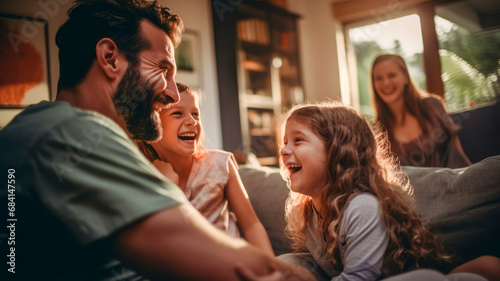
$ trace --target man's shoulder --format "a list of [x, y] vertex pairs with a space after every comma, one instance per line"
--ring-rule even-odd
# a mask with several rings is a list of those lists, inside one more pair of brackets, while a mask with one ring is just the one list
[[[65, 102], [43, 102], [38, 104], [30, 106], [14, 118], [9, 124], [0, 131], [0, 149], [2, 153], [9, 161], [16, 162], [21, 161], [26, 158], [30, 158], [40, 145], [50, 143], [57, 146], [52, 140], [57, 138], [57, 141], [69, 141], [81, 139], [88, 135], [104, 135], [110, 132], [114, 134], [121, 134], [121, 138], [127, 135], [112, 120], [97, 113], [85, 111], [74, 108], [69, 104]], [[96, 128], [99, 132], [95, 132]]]
[[68, 102], [41, 102], [41, 103], [30, 106], [18, 115], [4, 128], [0, 132], [3, 138], [10, 138], [15, 137], [20, 134], [26, 136], [26, 138], [35, 139], [39, 136], [51, 131], [59, 127], [96, 127], [103, 126], [115, 130], [119, 127], [110, 119], [96, 112], [82, 110], [72, 107]]
[[73, 109], [68, 103], [64, 102], [48, 102], [44, 101], [37, 104], [31, 105], [25, 109], [19, 114], [15, 116], [12, 120], [2, 131], [7, 130], [13, 130], [18, 128], [21, 126], [25, 127], [36, 124], [38, 128], [41, 126], [46, 126], [52, 123], [59, 122], [63, 118], [72, 113]]
[[9, 124], [0, 131], [0, 149], [5, 150], [10, 150], [18, 146], [29, 146], [35, 142], [39, 137], [52, 129], [55, 124], [59, 123], [69, 115], [71, 115], [71, 108], [68, 103], [52, 102], [41, 102], [41, 103], [30, 106], [13, 118]]

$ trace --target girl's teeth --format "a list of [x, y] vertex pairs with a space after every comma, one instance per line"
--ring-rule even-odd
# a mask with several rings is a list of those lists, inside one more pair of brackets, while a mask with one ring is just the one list
[[195, 134], [182, 134], [178, 135], [181, 137], [195, 137]]
[[196, 134], [194, 133], [185, 133], [183, 134], [179, 134], [178, 137], [179, 139], [184, 140], [195, 140], [196, 136]]
[[289, 167], [288, 165], [288, 169], [292, 172], [295, 172], [300, 170], [301, 168], [301, 166], [299, 165], [290, 165]]

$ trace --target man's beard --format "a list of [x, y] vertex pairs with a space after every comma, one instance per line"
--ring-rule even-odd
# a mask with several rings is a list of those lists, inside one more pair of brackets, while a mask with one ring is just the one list
[[128, 131], [132, 134], [133, 139], [148, 141], [156, 141], [160, 139], [162, 135], [162, 130], [161, 123], [154, 111], [153, 103], [158, 102], [165, 104], [172, 102], [171, 98], [163, 94], [154, 95], [153, 89], [154, 85], [149, 85], [140, 74], [137, 63], [130, 65], [127, 69], [116, 90], [113, 100], [116, 109], [119, 115], [125, 120]]

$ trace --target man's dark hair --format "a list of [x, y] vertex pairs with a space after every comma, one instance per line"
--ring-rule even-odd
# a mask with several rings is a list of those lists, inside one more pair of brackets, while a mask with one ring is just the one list
[[118, 48], [132, 65], [137, 63], [139, 51], [149, 46], [140, 33], [140, 21], [146, 19], [165, 31], [175, 46], [179, 45], [184, 26], [179, 16], [172, 14], [169, 8], [161, 7], [156, 1], [138, 0], [76, 0], [73, 6], [68, 12], [68, 19], [59, 29], [56, 35], [56, 43], [59, 48], [60, 78], [58, 84], [58, 93], [64, 89], [70, 89], [76, 86], [86, 75], [96, 57], [95, 49], [97, 42], [103, 38], [109, 38], [114, 41]]

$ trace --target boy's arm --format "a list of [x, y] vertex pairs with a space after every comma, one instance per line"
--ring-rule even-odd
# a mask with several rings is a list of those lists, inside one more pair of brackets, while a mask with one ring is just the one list
[[154, 280], [163, 280], [168, 277], [177, 280], [240, 280], [237, 271], [237, 264], [243, 264], [257, 276], [271, 275], [275, 267], [287, 278], [295, 278], [295, 280], [315, 280], [313, 276], [304, 269], [287, 264], [262, 252], [241, 239], [233, 238], [214, 227], [199, 214], [200, 213], [189, 204], [183, 203], [160, 211], [148, 217], [120, 232], [117, 236], [115, 246], [116, 251], [120, 259], [138, 271]]
[[273, 256], [275, 255], [266, 231], [262, 224], [255, 213], [242, 182], [235, 165], [232, 161], [228, 161], [229, 175], [228, 183], [226, 187], [225, 194], [231, 207], [231, 210], [234, 212], [248, 242]]

